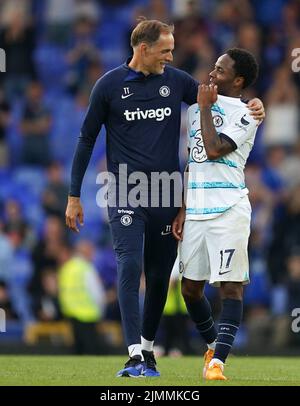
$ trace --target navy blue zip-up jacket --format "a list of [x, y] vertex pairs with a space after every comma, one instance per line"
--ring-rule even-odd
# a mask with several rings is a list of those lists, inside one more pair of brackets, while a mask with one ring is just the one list
[[134, 171], [141, 171], [149, 175], [153, 172], [167, 171], [169, 173], [179, 170], [179, 159], [178, 155], [181, 117], [181, 102], [191, 105], [196, 102], [198, 86], [198, 82], [185, 72], [170, 66], [166, 66], [164, 73], [159, 75], [145, 75], [130, 68], [127, 62], [115, 69], [108, 72], [96, 82], [91, 94], [90, 103], [82, 127], [72, 166], [70, 195], [79, 197], [83, 178], [92, 153], [95, 142], [103, 124], [106, 130], [106, 138], [107, 170], [117, 175], [120, 164], [127, 164], [128, 175]]

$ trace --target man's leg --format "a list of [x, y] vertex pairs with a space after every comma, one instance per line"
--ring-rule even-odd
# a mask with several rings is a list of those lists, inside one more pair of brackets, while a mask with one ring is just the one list
[[223, 307], [220, 318], [216, 348], [213, 360], [211, 361], [206, 378], [209, 379], [226, 379], [223, 374], [223, 366], [232, 346], [242, 318], [242, 307], [243, 285], [249, 282], [249, 267], [247, 247], [250, 230], [250, 219], [251, 209], [247, 195], [229, 210], [222, 215], [208, 222], [209, 227], [206, 234], [207, 246], [209, 254], [211, 274], [210, 281], [211, 284], [220, 285], [220, 291]]
[[204, 357], [204, 362], [203, 377], [205, 377], [208, 366], [213, 357], [216, 344], [217, 333], [212, 315], [210, 303], [204, 294], [205, 281], [197, 281], [188, 279], [183, 276], [182, 283], [182, 294], [184, 298], [189, 315], [195, 324], [201, 336], [207, 345], [208, 349]]
[[231, 349], [242, 319], [243, 307], [242, 301], [243, 295], [243, 286], [241, 282], [221, 282], [220, 292], [222, 301], [222, 310], [219, 323], [218, 334], [214, 356], [210, 363], [211, 371], [208, 370], [207, 379], [215, 379], [214, 376], [220, 374], [217, 369], [221, 367], [223, 373], [223, 366]]
[[204, 357], [204, 364], [203, 375], [205, 375], [209, 363], [213, 356], [217, 334], [212, 316], [211, 308], [209, 302], [204, 294], [205, 281], [210, 279], [210, 265], [205, 235], [206, 235], [208, 222], [204, 221], [192, 221], [186, 220], [184, 228], [183, 240], [179, 248], [180, 267], [183, 273], [182, 284], [182, 293], [189, 313], [197, 328], [208, 347]]
[[[163, 208], [152, 210], [149, 216], [145, 237], [145, 275], [146, 287], [142, 331], [142, 345], [144, 356], [151, 352], [149, 365], [155, 372], [155, 360], [153, 363], [153, 346], [155, 337], [161, 318], [167, 297], [170, 276], [176, 257], [177, 247], [177, 243], [171, 232], [171, 224], [178, 210], [173, 208]], [[148, 376], [159, 376], [157, 374]]]
[[124, 369], [118, 372], [117, 376], [140, 376], [142, 371], [140, 367], [143, 358], [141, 350], [141, 336], [139, 306], [139, 293], [140, 279], [142, 270], [143, 258], [144, 220], [135, 214], [129, 215], [121, 213], [119, 216], [115, 215], [111, 221], [111, 227], [113, 239], [113, 244], [117, 259], [118, 279], [118, 296], [122, 321], [123, 331], [128, 349], [130, 359], [126, 364]]
[[166, 301], [168, 291], [170, 275], [176, 258], [177, 247], [177, 243], [172, 234], [170, 229], [166, 227], [171, 225], [171, 223], [176, 214], [177, 208], [175, 211], [171, 208], [166, 211], [166, 209], [156, 209], [166, 213], [166, 215], [158, 214], [150, 216], [145, 235], [145, 273], [146, 287], [142, 330], [142, 337], [148, 341], [154, 341], [161, 317]]
[[182, 294], [184, 298], [186, 305], [188, 311], [191, 317], [205, 342], [206, 342], [209, 348], [214, 349], [215, 345], [215, 341], [217, 337], [217, 334], [212, 316], [211, 307], [209, 302], [204, 294], [205, 281], [198, 281], [190, 280], [184, 277], [183, 276], [182, 283]]

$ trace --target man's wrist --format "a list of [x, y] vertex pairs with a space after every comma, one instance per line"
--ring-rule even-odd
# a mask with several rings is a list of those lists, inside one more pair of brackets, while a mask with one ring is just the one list
[[80, 196], [74, 196], [69, 194], [68, 197], [68, 201], [79, 201], [80, 200]]
[[211, 106], [213, 105], [199, 105], [200, 110], [203, 111], [208, 111], [206, 110], [210, 111], [211, 110]]

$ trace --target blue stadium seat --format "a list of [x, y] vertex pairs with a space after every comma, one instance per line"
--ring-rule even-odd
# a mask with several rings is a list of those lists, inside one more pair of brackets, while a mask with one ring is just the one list
[[[52, 151], [55, 159], [57, 159], [62, 162], [67, 163], [72, 160], [75, 148], [80, 131], [81, 126], [85, 115], [85, 111], [77, 111], [75, 107], [74, 102], [72, 102], [67, 98], [63, 98], [63, 102], [61, 107], [54, 111], [54, 121], [52, 130], [51, 135], [51, 139]], [[74, 112], [76, 111], [76, 115]]]
[[37, 197], [41, 195], [46, 185], [46, 176], [44, 170], [37, 167], [23, 166], [19, 166], [14, 172], [12, 178], [15, 185], [21, 188], [25, 188], [30, 191], [31, 194]]
[[269, 283], [268, 276], [263, 272], [261, 273], [257, 272], [253, 272], [249, 274], [251, 278], [251, 283], [244, 288], [244, 304], [249, 306], [258, 305], [269, 306], [271, 297], [270, 285]]
[[40, 42], [36, 48], [34, 57], [38, 72], [39, 77], [46, 88], [63, 88], [63, 81], [67, 68], [65, 54], [65, 49], [56, 45], [45, 42]]

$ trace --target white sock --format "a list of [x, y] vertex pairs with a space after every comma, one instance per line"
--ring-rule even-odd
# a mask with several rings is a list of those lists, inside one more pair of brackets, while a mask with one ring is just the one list
[[128, 347], [128, 352], [130, 357], [132, 357], [136, 355], [142, 356], [141, 357], [143, 361], [143, 356], [141, 351], [142, 349], [141, 344], [139, 343], [137, 344], [133, 344], [129, 346]]
[[213, 358], [210, 362], [209, 367], [210, 367], [214, 364], [219, 364], [222, 368], [222, 372], [224, 368], [224, 363], [220, 360], [216, 358]]
[[149, 341], [142, 337], [141, 338], [141, 342], [142, 350], [151, 351], [153, 351], [154, 341]]
[[207, 344], [208, 349], [213, 350], [215, 350], [216, 345], [216, 341], [211, 342], [213, 343]]

